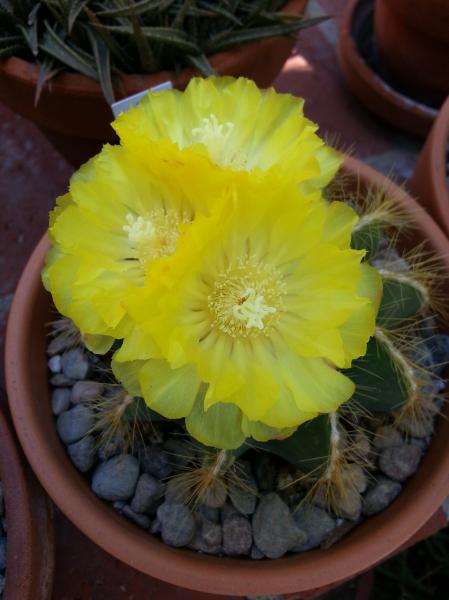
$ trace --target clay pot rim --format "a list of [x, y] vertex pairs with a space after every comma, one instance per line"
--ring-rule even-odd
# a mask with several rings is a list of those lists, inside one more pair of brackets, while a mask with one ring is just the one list
[[[28, 477], [35, 477], [30, 471], [27, 479], [24, 464], [3, 412], [0, 409], [0, 476], [4, 498], [6, 520], [8, 525], [7, 544], [6, 584], [3, 598], [7, 600], [35, 600], [40, 591], [43, 595], [39, 595], [40, 600], [44, 600], [51, 589], [54, 563], [53, 544], [53, 529], [50, 503], [36, 483], [32, 484]], [[44, 521], [37, 532], [35, 521], [36, 517]], [[45, 531], [43, 539], [40, 534]]]
[[[52, 442], [47, 439], [57, 434], [46, 431], [33, 415], [32, 400], [36, 392], [27, 379], [27, 365], [23, 359], [29, 346], [29, 328], [34, 305], [41, 291], [40, 270], [48, 242], [45, 235], [36, 248], [20, 279], [9, 317], [6, 340], [6, 371], [11, 411], [20, 440], [33, 469], [53, 500], [76, 526], [102, 548], [124, 562], [141, 571], [170, 583], [199, 591], [236, 595], [274, 594], [306, 591], [336, 583], [368, 569], [401, 547], [434, 513], [449, 494], [449, 451], [444, 451], [448, 425], [444, 419], [438, 418], [437, 431], [416, 475], [409, 480], [397, 500], [383, 512], [365, 521], [346, 537], [327, 550], [317, 550], [276, 560], [253, 561], [200, 555], [192, 551], [172, 548], [130, 523], [93, 495], [87, 483], [71, 464], [62, 445], [56, 444], [57, 451], [52, 453]], [[428, 214], [406, 193], [372, 169], [349, 157], [346, 161], [346, 171], [360, 176], [362, 182], [369, 187], [373, 185], [387, 190], [417, 223], [417, 228], [432, 248], [442, 255], [442, 260], [449, 273], [449, 241]]]
[[[337, 54], [343, 73], [347, 71], [352, 74], [356, 74], [360, 84], [365, 88], [365, 94], [371, 98], [370, 105], [371, 110], [394, 125], [406, 130], [415, 135], [425, 136], [431, 128], [433, 123], [437, 116], [438, 111], [407, 96], [395, 90], [374, 71], [370, 68], [360, 54], [352, 34], [352, 24], [355, 13], [361, 3], [368, 0], [348, 0], [344, 10], [339, 28]], [[397, 124], [392, 116], [389, 120], [387, 116], [391, 111], [393, 115], [399, 111], [403, 114], [403, 125]], [[421, 126], [416, 124], [417, 116], [422, 122]], [[373, 107], [380, 106], [378, 110]]]
[[[199, 72], [193, 68], [187, 67], [178, 74], [174, 71], [164, 70], [149, 74], [130, 74], [120, 73], [118, 77], [124, 93], [124, 97], [138, 92], [168, 80], [172, 81], [174, 87], [184, 87], [191, 77], [200, 76]], [[77, 95], [98, 97], [103, 95], [100, 84], [87, 76], [77, 73], [63, 72], [50, 81], [50, 85], [58, 94]], [[241, 52], [250, 53], [259, 52], [261, 47], [271, 47], [277, 40], [282, 39], [282, 35], [241, 45], [215, 54], [209, 57], [210, 64], [218, 73], [227, 71], [230, 65], [236, 62]], [[0, 68], [10, 77], [23, 82], [31, 82], [36, 85], [39, 75], [39, 69], [35, 64], [15, 56], [12, 56], [0, 62]], [[299, 15], [304, 12], [308, 0], [287, 0], [283, 10], [287, 14]]]

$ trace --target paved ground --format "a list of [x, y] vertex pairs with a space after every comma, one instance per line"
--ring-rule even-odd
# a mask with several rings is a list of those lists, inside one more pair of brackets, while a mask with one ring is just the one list
[[[387, 174], [392, 174], [397, 180], [404, 181], [410, 176], [421, 144], [419, 140], [403, 135], [370, 115], [361, 107], [346, 88], [339, 71], [335, 55], [338, 21], [344, 2], [340, 0], [311, 0], [309, 10], [312, 15], [331, 14], [335, 17], [319, 27], [302, 33], [295, 50], [276, 83], [277, 90], [295, 93], [306, 98], [305, 113], [320, 124], [322, 133], [339, 140], [340, 147], [353, 149], [355, 155]], [[69, 165], [57, 154], [34, 126], [0, 105], [0, 231], [0, 342], [3, 347], [5, 319], [19, 275], [28, 257], [47, 225], [47, 216], [56, 196], [64, 192], [71, 172]], [[150, 598], [154, 600], [212, 600], [215, 596], [192, 593], [166, 585], [146, 577], [115, 560], [93, 545], [56, 510], [56, 575], [53, 600], [140, 600]], [[423, 534], [442, 526], [446, 522], [440, 512]], [[1, 383], [3, 387], [3, 364], [0, 368]]]

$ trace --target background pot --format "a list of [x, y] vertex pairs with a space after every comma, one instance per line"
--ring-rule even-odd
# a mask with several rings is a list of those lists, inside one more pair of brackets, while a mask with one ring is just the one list
[[445, 0], [376, 0], [375, 19], [375, 34], [381, 57], [396, 79], [408, 90], [440, 105], [449, 93], [449, 2]]
[[4, 496], [7, 527], [7, 552], [6, 583], [3, 600], [48, 600], [51, 595], [54, 563], [52, 506], [23, 459], [4, 416], [0, 410], [0, 476]]
[[449, 147], [449, 96], [438, 116], [422, 150], [415, 167], [414, 173], [409, 185], [411, 192], [432, 215], [449, 237], [449, 184], [448, 175]]
[[[116, 141], [115, 135], [110, 125], [113, 118], [110, 107], [104, 98], [99, 84], [83, 75], [71, 73], [64, 73], [54, 78], [43, 90], [38, 105], [34, 106], [35, 91], [39, 71], [35, 65], [14, 56], [0, 63], [0, 100], [14, 111], [35, 122], [67, 160], [77, 167], [99, 151], [103, 143]], [[296, 37], [277, 37], [244, 45], [210, 57], [210, 63], [219, 75], [245, 76], [252, 79], [262, 88], [271, 85], [292, 51]], [[154, 86], [166, 80], [171, 80], [175, 88], [184, 89], [192, 77], [198, 75], [198, 71], [187, 67], [178, 76], [172, 71], [162, 71], [147, 75], [121, 75], [119, 85], [125, 97]], [[283, 9], [287, 14], [302, 15], [308, 0], [289, 0]]]
[[[273, 561], [255, 561], [207, 556], [184, 549], [173, 549], [127, 521], [92, 493], [87, 482], [71, 463], [57, 435], [50, 405], [46, 360], [46, 335], [45, 324], [49, 319], [50, 301], [41, 284], [40, 273], [49, 242], [44, 236], [31, 257], [19, 283], [10, 313], [6, 344], [6, 372], [10, 406], [19, 437], [29, 460], [38, 477], [52, 498], [71, 521], [92, 540], [117, 558], [148, 574], [177, 585], [201, 591], [234, 595], [252, 595], [302, 592], [339, 582], [368, 569], [398, 549], [429, 519], [449, 494], [449, 418], [438, 418], [435, 435], [418, 471], [405, 486], [397, 500], [384, 512], [367, 520], [331, 548], [308, 552], [301, 556], [289, 556]], [[385, 180], [383, 176], [354, 159], [347, 159], [345, 168], [349, 185], [367, 187], [374, 185], [382, 187], [408, 212], [417, 225], [413, 240], [407, 236], [408, 242], [418, 243], [422, 241], [431, 249], [441, 254], [445, 269], [449, 274], [449, 241], [428, 214], [402, 190]], [[445, 417], [449, 416], [449, 405], [445, 405]]]
[[[394, 126], [419, 136], [425, 136], [431, 128], [437, 114], [437, 110], [414, 99], [394, 88], [386, 78], [378, 59], [374, 39], [374, 16], [375, 0], [348, 0], [345, 6], [340, 25], [337, 51], [339, 64], [346, 82], [356, 97], [371, 111]], [[390, 0], [393, 4], [397, 0]]]

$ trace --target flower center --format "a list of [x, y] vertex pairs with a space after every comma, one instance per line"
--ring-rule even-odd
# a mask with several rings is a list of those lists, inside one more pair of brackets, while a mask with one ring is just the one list
[[235, 127], [233, 122], [220, 123], [213, 112], [210, 116], [202, 119], [203, 126], [192, 129], [192, 134], [197, 141], [204, 144], [207, 148], [213, 162], [222, 166], [230, 166], [237, 169], [244, 169], [246, 161], [245, 156], [241, 150], [230, 147], [228, 143]]
[[267, 335], [283, 307], [282, 297], [284, 293], [284, 286], [279, 275], [275, 270], [247, 261], [220, 274], [215, 281], [212, 292], [208, 297], [208, 306], [212, 316], [212, 327], [218, 329], [234, 338], [240, 337], [244, 338], [257, 336], [262, 334]]
[[126, 217], [127, 225], [123, 225], [123, 231], [127, 234], [129, 243], [132, 248], [136, 252], [138, 260], [142, 263], [164, 256], [173, 254], [176, 248], [176, 244], [180, 233], [180, 224], [190, 221], [176, 210], [159, 208], [154, 210], [146, 217], [138, 216], [128, 213]]

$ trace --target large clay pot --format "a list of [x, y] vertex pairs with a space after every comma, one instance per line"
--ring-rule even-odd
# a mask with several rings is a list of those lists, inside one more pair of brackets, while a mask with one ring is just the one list
[[[275, 560], [254, 561], [202, 555], [187, 549], [173, 549], [127, 521], [92, 493], [87, 482], [71, 463], [57, 435], [50, 405], [46, 358], [46, 324], [49, 320], [50, 300], [41, 283], [40, 274], [49, 244], [46, 235], [37, 246], [22, 275], [13, 301], [8, 324], [6, 347], [6, 372], [10, 406], [17, 431], [26, 454], [39, 479], [55, 502], [71, 521], [93, 541], [120, 560], [147, 574], [177, 585], [200, 591], [233, 595], [252, 595], [303, 592], [339, 582], [368, 569], [395, 551], [414, 535], [433, 514], [449, 494], [449, 418], [449, 405], [445, 406], [444, 415], [438, 419], [435, 435], [417, 473], [406, 485], [397, 500], [384, 512], [367, 520], [331, 548]], [[405, 192], [391, 183], [386, 184], [383, 176], [358, 161], [348, 158], [345, 167], [348, 186], [367, 188], [381, 185], [417, 224], [413, 239], [407, 237], [407, 243], [423, 243], [441, 255], [445, 269], [449, 275], [449, 241], [428, 214]]]
[[[378, 58], [374, 38], [374, 16], [375, 0], [347, 0], [340, 24], [337, 51], [340, 68], [347, 83], [356, 97], [371, 111], [395, 127], [399, 128], [416, 135], [426, 136], [430, 129], [437, 114], [437, 109], [422, 103], [396, 88], [385, 72]], [[397, 0], [390, 0], [393, 4]]]
[[7, 528], [7, 550], [6, 583], [3, 600], [49, 600], [51, 596], [54, 562], [52, 507], [50, 502], [43, 492], [30, 469], [23, 459], [14, 437], [4, 416], [0, 410], [0, 478], [4, 494]]
[[[36, 123], [59, 151], [76, 167], [98, 152], [103, 143], [117, 141], [110, 125], [113, 118], [111, 109], [104, 98], [99, 83], [80, 74], [64, 73], [54, 78], [43, 90], [38, 105], [34, 105], [35, 91], [38, 75], [38, 67], [14, 56], [0, 63], [0, 101], [16, 112]], [[212, 56], [209, 61], [219, 75], [245, 76], [251, 78], [262, 88], [271, 85], [290, 54], [295, 41], [295, 37], [277, 37], [244, 45]], [[197, 70], [187, 68], [178, 74], [172, 71], [163, 71], [147, 75], [121, 75], [118, 87], [125, 97], [150, 88], [164, 81], [171, 80], [175, 88], [184, 89], [192, 77], [198, 75]], [[289, 0], [283, 9], [286, 14], [300, 15], [304, 12], [308, 0]]]
[[415, 167], [414, 173], [409, 185], [411, 192], [431, 214], [449, 237], [449, 183], [448, 174], [449, 146], [449, 96], [438, 116], [422, 150]]
[[445, 0], [376, 0], [375, 19], [375, 34], [381, 57], [396, 79], [409, 91], [440, 104], [449, 93], [449, 2]]

